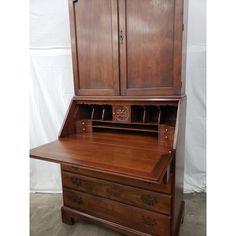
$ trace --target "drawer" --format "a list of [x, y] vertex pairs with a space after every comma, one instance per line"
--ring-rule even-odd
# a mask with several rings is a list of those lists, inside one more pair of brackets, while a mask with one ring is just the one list
[[169, 125], [165, 125], [161, 124], [163, 125], [159, 125], [158, 130], [159, 131], [158, 136], [158, 142], [165, 146], [169, 146], [170, 148], [170, 150], [173, 145], [175, 129], [175, 127], [167, 126]]
[[76, 132], [77, 133], [82, 133], [91, 132], [92, 130], [92, 124], [91, 120], [78, 120], [78, 122], [77, 120], [75, 124]]
[[85, 176], [72, 174], [67, 172], [62, 172], [62, 177], [63, 187], [64, 187], [84, 192], [103, 197], [122, 202], [127, 204], [146, 209], [167, 214], [171, 214], [171, 195], [161, 194], [141, 189], [115, 183]]
[[124, 183], [128, 185], [140, 188], [145, 189], [156, 192], [171, 194], [172, 193], [173, 175], [171, 175], [167, 184], [160, 184], [147, 182], [140, 180], [135, 180], [122, 176], [118, 176], [105, 173], [97, 171], [86, 169], [81, 168], [78, 166], [65, 164], [61, 164], [61, 170], [73, 173], [80, 175], [84, 175], [92, 177], [106, 180], [114, 182], [123, 184]]
[[63, 193], [64, 197], [64, 205], [70, 208], [78, 210], [97, 217], [135, 229], [144, 233], [148, 233], [153, 235], [166, 236], [170, 236], [171, 222], [170, 217], [165, 215], [160, 214], [146, 210], [127, 205], [111, 200], [72, 190], [64, 189]]

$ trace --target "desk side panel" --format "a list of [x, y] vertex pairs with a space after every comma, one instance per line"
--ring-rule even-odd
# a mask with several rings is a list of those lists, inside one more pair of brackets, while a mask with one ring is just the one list
[[184, 173], [184, 169], [185, 147], [185, 135], [186, 113], [186, 97], [179, 102], [179, 107], [177, 125], [177, 130], [176, 151], [176, 156], [174, 165], [175, 165], [174, 171], [173, 200], [173, 211], [172, 230], [173, 236], [178, 234], [183, 216], [184, 205], [183, 196], [183, 189]]

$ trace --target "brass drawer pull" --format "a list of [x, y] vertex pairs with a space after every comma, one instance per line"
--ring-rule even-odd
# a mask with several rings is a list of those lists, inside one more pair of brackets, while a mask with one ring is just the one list
[[79, 205], [83, 204], [83, 201], [81, 197], [75, 197], [73, 200], [73, 202]]
[[82, 182], [81, 184], [81, 180], [75, 177], [73, 177], [72, 179], [71, 177], [71, 181], [74, 185], [78, 186], [81, 186]]
[[154, 206], [157, 202], [157, 197], [149, 195], [146, 195], [142, 194], [141, 196], [142, 202], [150, 206]]
[[157, 223], [156, 220], [150, 217], [148, 217], [142, 216], [142, 218], [143, 224], [144, 224], [150, 227], [154, 227]]
[[122, 191], [119, 187], [113, 186], [114, 187], [107, 188], [107, 193], [111, 196], [116, 197], [120, 197], [122, 195]]

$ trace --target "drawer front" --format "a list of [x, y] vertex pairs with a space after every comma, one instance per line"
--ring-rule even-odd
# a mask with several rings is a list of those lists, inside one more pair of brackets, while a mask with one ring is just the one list
[[161, 144], [165, 146], [169, 146], [172, 147], [173, 146], [174, 136], [175, 129], [176, 128], [165, 125], [160, 125], [158, 128], [159, 133], [158, 135], [158, 139], [159, 143], [163, 143]]
[[126, 177], [113, 175], [105, 173], [87, 169], [81, 168], [77, 166], [65, 164], [61, 164], [61, 170], [73, 173], [80, 175], [84, 175], [93, 177], [106, 180], [123, 184], [124, 182], [128, 185], [157, 192], [171, 194], [172, 192], [173, 175], [171, 175], [167, 184], [159, 184], [141, 181], [142, 180], [136, 180], [129, 178]]
[[89, 120], [78, 120], [75, 125], [76, 129], [76, 133], [82, 133], [91, 132], [92, 130], [92, 122]]
[[170, 229], [171, 224], [170, 217], [153, 212], [116, 202], [108, 199], [98, 197], [72, 190], [64, 189], [63, 192], [64, 198], [64, 202], [65, 206], [87, 213], [97, 217], [101, 218], [129, 227], [133, 228], [137, 230], [145, 233], [149, 233], [153, 235], [166, 236], [170, 236]]
[[141, 189], [115, 183], [93, 178], [80, 175], [80, 176], [66, 172], [62, 172], [62, 177], [63, 187], [65, 187], [92, 194], [95, 195], [107, 198], [118, 201], [138, 207], [150, 210], [167, 214], [171, 214], [171, 196]]

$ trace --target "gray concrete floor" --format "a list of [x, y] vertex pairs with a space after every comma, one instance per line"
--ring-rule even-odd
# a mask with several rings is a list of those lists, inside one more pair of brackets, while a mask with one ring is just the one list
[[[30, 198], [30, 235], [33, 236], [121, 236], [121, 234], [112, 231], [101, 226], [85, 222], [79, 222], [72, 226], [66, 225], [61, 222], [61, 216], [60, 209], [62, 205], [62, 194], [43, 194], [31, 193]], [[185, 194], [185, 200], [186, 206], [184, 223], [181, 228], [180, 236], [206, 236], [206, 193], [195, 193], [193, 194]]]

